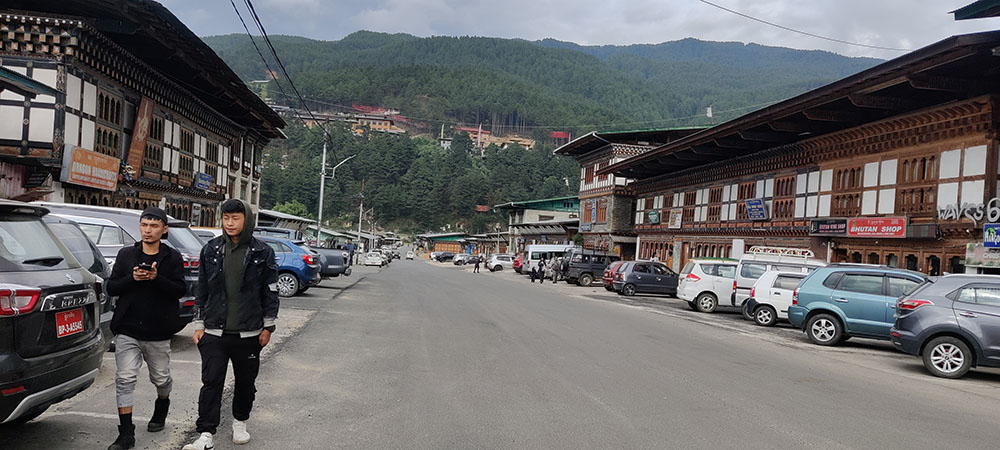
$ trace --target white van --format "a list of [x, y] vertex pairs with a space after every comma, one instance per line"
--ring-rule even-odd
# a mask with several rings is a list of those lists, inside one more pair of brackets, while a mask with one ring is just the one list
[[525, 246], [522, 261], [522, 274], [530, 273], [531, 267], [537, 267], [539, 261], [543, 259], [547, 265], [551, 259], [566, 256], [576, 246], [569, 244], [559, 244], [555, 245], [539, 244], [534, 244]]
[[[744, 307], [754, 285], [759, 278], [768, 271], [810, 273], [816, 269], [828, 265], [823, 261], [816, 259], [814, 253], [807, 249], [754, 246], [742, 256], [737, 267], [733, 293], [731, 298], [732, 306]], [[748, 311], [744, 311], [744, 317], [748, 320], [752, 319]]]

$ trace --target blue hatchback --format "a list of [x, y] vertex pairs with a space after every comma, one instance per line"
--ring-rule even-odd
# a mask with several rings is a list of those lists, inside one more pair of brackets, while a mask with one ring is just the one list
[[256, 238], [269, 245], [274, 250], [279, 273], [277, 282], [278, 294], [282, 297], [289, 297], [307, 291], [311, 281], [320, 276], [320, 264], [313, 254], [304, 247], [304, 243], [300, 243], [287, 239], [261, 236], [257, 235]]
[[895, 315], [896, 300], [913, 291], [928, 280], [924, 274], [912, 271], [884, 266], [853, 264], [834, 264], [815, 271], [803, 281], [793, 295], [793, 302], [788, 311], [788, 319], [793, 326], [802, 328], [813, 343], [826, 346], [835, 345], [853, 336], [877, 339], [889, 339]]

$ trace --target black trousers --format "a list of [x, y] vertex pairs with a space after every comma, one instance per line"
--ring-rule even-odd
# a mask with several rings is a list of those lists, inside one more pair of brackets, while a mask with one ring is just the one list
[[202, 360], [202, 386], [199, 397], [198, 416], [196, 423], [197, 433], [207, 432], [215, 434], [220, 421], [221, 402], [228, 365], [232, 361], [235, 381], [232, 408], [233, 417], [237, 420], [244, 421], [249, 419], [256, 393], [255, 381], [259, 371], [259, 360], [261, 348], [258, 337], [241, 338], [238, 334], [225, 334], [221, 337], [205, 333], [198, 345]]

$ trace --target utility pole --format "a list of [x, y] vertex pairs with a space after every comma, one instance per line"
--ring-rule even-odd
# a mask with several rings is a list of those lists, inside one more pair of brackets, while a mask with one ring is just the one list
[[[362, 240], [361, 231], [362, 233], [362, 222], [364, 214], [363, 204], [364, 194], [363, 196], [365, 181], [363, 178], [362, 182], [361, 193], [359, 194], [360, 200], [359, 210], [358, 231], [358, 238], [360, 243]], [[366, 247], [365, 251], [370, 251], [370, 249]]]
[[324, 133], [323, 140], [323, 148], [321, 164], [321, 180], [319, 194], [319, 199], [317, 223], [316, 244], [318, 246], [322, 239], [322, 218], [324, 199], [324, 189], [326, 174], [327, 143], [328, 139], [326, 133]]

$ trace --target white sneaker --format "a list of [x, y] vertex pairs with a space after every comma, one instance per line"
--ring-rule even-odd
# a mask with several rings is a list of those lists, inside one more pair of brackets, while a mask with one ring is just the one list
[[182, 450], [209, 450], [214, 449], [213, 435], [211, 433], [203, 432], [199, 437], [199, 438], [192, 443], [184, 446]]
[[247, 430], [246, 422], [242, 421], [234, 420], [232, 427], [233, 429], [233, 443], [239, 445], [248, 443], [250, 440], [250, 435]]

